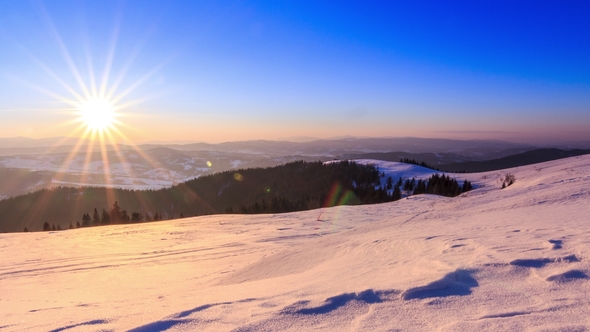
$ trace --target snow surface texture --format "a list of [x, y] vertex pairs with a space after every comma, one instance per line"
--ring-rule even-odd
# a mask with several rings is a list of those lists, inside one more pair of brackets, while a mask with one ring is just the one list
[[[57, 232], [0, 234], [0, 330], [5, 331], [300, 331], [304, 330], [347, 331], [584, 331], [590, 329], [590, 155], [495, 172], [462, 175], [479, 187], [454, 199], [423, 194], [381, 205], [345, 206], [295, 213], [271, 215], [219, 215], [144, 224], [110, 226]], [[516, 184], [501, 190], [501, 179], [507, 172], [516, 175]]]

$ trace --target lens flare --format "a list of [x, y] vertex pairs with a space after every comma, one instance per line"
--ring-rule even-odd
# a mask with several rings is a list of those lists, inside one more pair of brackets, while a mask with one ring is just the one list
[[338, 182], [334, 183], [329, 192], [328, 196], [325, 201], [322, 207], [328, 207], [344, 205], [348, 205], [355, 202], [355, 199], [358, 200], [352, 191], [348, 190], [344, 188]]
[[[343, 208], [330, 209], [329, 212], [325, 211], [324, 208], [336, 207], [338, 206], [359, 204], [360, 202], [357, 196], [351, 191], [347, 189], [337, 182], [335, 182], [332, 186], [325, 200], [320, 209], [320, 213], [317, 218], [318, 223], [316, 229], [322, 229], [325, 231], [335, 231], [339, 226], [343, 211]], [[324, 212], [328, 213], [328, 217], [325, 216]]]

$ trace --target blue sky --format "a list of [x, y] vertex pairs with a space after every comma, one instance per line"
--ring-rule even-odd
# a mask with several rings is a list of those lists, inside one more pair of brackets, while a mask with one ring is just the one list
[[107, 87], [115, 87], [115, 95], [130, 91], [121, 100], [120, 131], [134, 141], [181, 140], [216, 142], [249, 139], [277, 139], [299, 136], [328, 137], [348, 135], [359, 136], [406, 136], [492, 139], [530, 141], [590, 140], [590, 19], [590, 1], [454, 1], [447, 2], [425, 1], [292, 1], [10, 1], [0, 0], [0, 136], [42, 137], [76, 135], [71, 108], [63, 99], [76, 99], [63, 83], [83, 96], [82, 85], [100, 87], [108, 71]]

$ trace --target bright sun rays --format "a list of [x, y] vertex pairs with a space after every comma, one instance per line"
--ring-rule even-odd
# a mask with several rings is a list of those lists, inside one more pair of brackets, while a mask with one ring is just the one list
[[[158, 66], [144, 73], [140, 73], [139, 78], [130, 81], [126, 79], [136, 54], [127, 59], [117, 73], [113, 74], [119, 28], [115, 26], [111, 44], [108, 50], [101, 75], [96, 75], [94, 68], [93, 58], [90, 48], [86, 49], [86, 66], [81, 66], [80, 61], [76, 62], [66, 46], [48, 14], [41, 8], [46, 23], [60, 53], [71, 75], [68, 79], [33, 55], [29, 54], [34, 61], [58, 84], [52, 89], [27, 84], [62, 104], [56, 111], [68, 115], [70, 119], [59, 125], [70, 133], [64, 132], [64, 140], [56, 144], [56, 147], [72, 137], [79, 138], [53, 179], [58, 183], [62, 183], [63, 178], [68, 174], [72, 176], [71, 165], [82, 165], [84, 171], [74, 173], [80, 176], [78, 183], [82, 185], [95, 186], [115, 187], [117, 174], [111, 174], [111, 168], [125, 169], [127, 178], [134, 178], [133, 171], [128, 167], [129, 163], [126, 156], [126, 150], [132, 149], [154, 168], [154, 161], [125, 136], [125, 132], [133, 129], [124, 121], [140, 115], [131, 115], [128, 110], [146, 99], [129, 100], [132, 93], [163, 66]], [[116, 200], [111, 190], [107, 190], [107, 199], [109, 206]], [[98, 183], [91, 179], [92, 173], [103, 177], [102, 183]], [[34, 208], [30, 213], [35, 214]], [[46, 202], [39, 202], [40, 206]]]

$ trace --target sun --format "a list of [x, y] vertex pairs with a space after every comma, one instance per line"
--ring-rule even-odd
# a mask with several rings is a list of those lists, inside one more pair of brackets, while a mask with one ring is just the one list
[[103, 132], [112, 127], [117, 121], [117, 112], [115, 106], [107, 100], [101, 99], [91, 99], [83, 102], [78, 106], [79, 120], [89, 129], [93, 131]]

